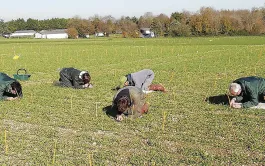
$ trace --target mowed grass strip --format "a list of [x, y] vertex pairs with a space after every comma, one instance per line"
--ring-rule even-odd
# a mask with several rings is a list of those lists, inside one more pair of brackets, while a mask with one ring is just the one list
[[[0, 39], [0, 70], [12, 76], [20, 68], [26, 68], [31, 77], [29, 81], [22, 82], [24, 95], [23, 99], [16, 102], [0, 102], [0, 163], [7, 165], [149, 165], [261, 165], [265, 162], [264, 152], [265, 148], [265, 110], [240, 110], [232, 109], [227, 106], [208, 104], [204, 99], [208, 97], [227, 93], [227, 88], [230, 82], [238, 77], [254, 75], [265, 77], [265, 37], [208, 37], [204, 38], [124, 39], [53, 40], [15, 39], [10, 40]], [[103, 110], [111, 104], [114, 93], [111, 89], [116, 86], [121, 75], [140, 70], [145, 68], [151, 68], [155, 73], [154, 83], [161, 83], [168, 89], [167, 93], [152, 93], [148, 95], [146, 100], [151, 103], [149, 113], [136, 120], [126, 119], [120, 123], [107, 116]], [[88, 70], [92, 77], [93, 89], [79, 90], [61, 88], [52, 86], [52, 81], [58, 80], [60, 68], [71, 66]], [[22, 55], [17, 61], [11, 58], [16, 54]]]

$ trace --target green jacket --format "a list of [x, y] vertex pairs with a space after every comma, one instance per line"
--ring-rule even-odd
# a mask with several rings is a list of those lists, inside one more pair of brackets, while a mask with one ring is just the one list
[[145, 103], [145, 95], [141, 89], [134, 86], [127, 86], [125, 87], [120, 89], [116, 94], [113, 99], [113, 103], [112, 107], [116, 108], [117, 104], [116, 101], [118, 100], [120, 92], [121, 93], [125, 91], [123, 90], [128, 90], [129, 94], [130, 102], [130, 106], [123, 114], [130, 116], [128, 117], [136, 118], [141, 116], [142, 115], [141, 110], [143, 106]]
[[250, 77], [246, 77], [240, 78], [234, 81], [234, 83], [237, 83], [241, 85], [241, 90], [242, 88], [241, 94], [238, 96], [236, 96], [236, 101], [238, 102], [242, 102], [242, 106], [243, 108], [247, 108], [258, 105], [259, 101], [259, 99], [263, 98], [265, 90], [265, 79], [263, 78], [252, 76]]
[[11, 89], [11, 85], [10, 84], [14, 82], [16, 82], [16, 80], [8, 76], [7, 74], [3, 73], [0, 72], [0, 100], [6, 100], [7, 97], [9, 97], [5, 95], [5, 93], [9, 93]]

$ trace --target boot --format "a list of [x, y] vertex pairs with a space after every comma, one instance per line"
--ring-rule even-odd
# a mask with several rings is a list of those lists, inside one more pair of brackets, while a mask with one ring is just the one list
[[146, 103], [142, 106], [141, 110], [141, 114], [147, 113], [149, 108], [149, 104], [147, 103]]
[[149, 90], [160, 91], [165, 92], [165, 89], [163, 85], [159, 84], [152, 84], [149, 86]]

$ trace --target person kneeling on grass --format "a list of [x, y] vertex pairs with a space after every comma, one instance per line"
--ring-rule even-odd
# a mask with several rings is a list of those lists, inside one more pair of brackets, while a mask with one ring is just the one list
[[72, 67], [70, 68], [64, 68], [61, 70], [59, 75], [60, 75], [59, 81], [55, 82], [54, 85], [65, 87], [69, 87], [73, 88], [78, 89], [92, 88], [93, 87], [91, 83], [90, 82], [91, 78], [88, 72], [89, 71], [83, 71], [76, 69]]
[[149, 106], [147, 102], [145, 102], [145, 95], [141, 89], [133, 86], [127, 86], [123, 88], [118, 90], [118, 91], [114, 97], [113, 100], [112, 108], [118, 111], [118, 113], [116, 116], [116, 120], [118, 121], [122, 121], [123, 119], [122, 114], [134, 118], [141, 117], [142, 115], [143, 114], [148, 112], [148, 110]]
[[23, 96], [22, 91], [22, 87], [20, 83], [16, 80], [10, 77], [6, 74], [4, 73], [0, 73], [0, 100], [7, 100], [9, 101], [18, 99], [22, 97]]
[[152, 84], [152, 82], [154, 78], [155, 75], [153, 71], [149, 69], [145, 69], [134, 73], [127, 74], [126, 76], [122, 76], [120, 79], [120, 84], [115, 88], [118, 89], [119, 89], [126, 86], [134, 86], [140, 88], [145, 92], [152, 91], [161, 91], [165, 92], [165, 88], [160, 84]]
[[230, 84], [229, 89], [230, 94], [235, 97], [231, 99], [230, 104], [231, 107], [236, 108], [248, 108], [256, 106], [259, 104], [259, 101], [264, 101], [265, 91], [265, 79], [260, 77], [252, 76], [250, 77], [246, 77], [240, 78], [234, 81]]

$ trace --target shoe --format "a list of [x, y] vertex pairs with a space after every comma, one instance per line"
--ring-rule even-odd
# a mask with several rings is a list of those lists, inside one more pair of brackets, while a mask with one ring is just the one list
[[149, 86], [149, 90], [160, 91], [165, 92], [165, 89], [163, 85], [159, 84], [152, 84]]

